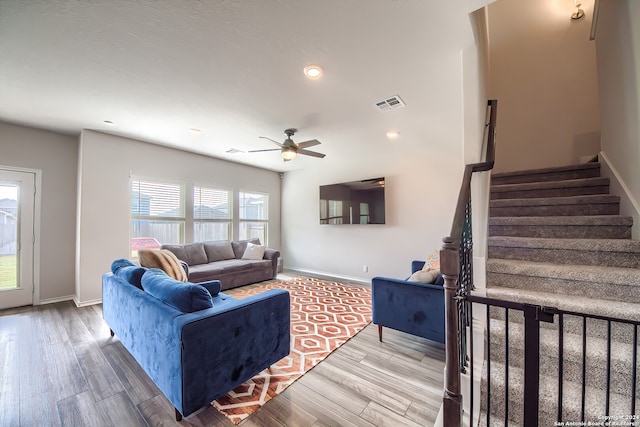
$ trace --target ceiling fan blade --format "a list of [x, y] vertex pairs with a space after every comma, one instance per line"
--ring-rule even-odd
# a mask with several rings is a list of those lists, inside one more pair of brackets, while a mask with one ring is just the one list
[[268, 137], [260, 136], [259, 137], [259, 138], [266, 139], [271, 141], [277, 145], [278, 146], [282, 148], [284, 148], [284, 146], [283, 144]]
[[246, 151], [250, 153], [257, 152], [261, 152], [276, 151], [280, 151], [282, 150], [277, 148], [275, 149], [268, 149], [254, 150]]
[[304, 149], [298, 149], [297, 152], [297, 154], [301, 154], [311, 156], [320, 158], [324, 158], [325, 156], [325, 154], [319, 153], [317, 152]]
[[298, 148], [306, 148], [321, 144], [319, 140], [314, 139], [312, 140], [305, 141], [298, 143], [297, 144]]

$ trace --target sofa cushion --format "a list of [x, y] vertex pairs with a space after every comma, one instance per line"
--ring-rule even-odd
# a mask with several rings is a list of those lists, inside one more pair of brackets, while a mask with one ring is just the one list
[[236, 257], [232, 248], [231, 242], [225, 240], [223, 241], [210, 241], [204, 242], [204, 247], [208, 261], [209, 262], [213, 262], [223, 260], [232, 259]]
[[204, 245], [201, 241], [196, 243], [180, 245], [162, 245], [162, 248], [170, 251], [175, 254], [178, 259], [186, 262], [189, 266], [201, 264], [205, 264], [208, 262], [207, 255], [204, 249]]
[[188, 313], [198, 311], [209, 308], [213, 306], [211, 294], [203, 286], [191, 283], [184, 283], [171, 278], [163, 270], [153, 268], [146, 271], [142, 277], [142, 288], [149, 294], [176, 309], [184, 313]]
[[254, 244], [250, 242], [247, 242], [245, 251], [241, 259], [250, 260], [259, 260], [264, 257], [265, 247], [264, 245], [260, 245]]
[[168, 250], [164, 249], [157, 250], [139, 249], [138, 254], [141, 266], [149, 268], [158, 268], [167, 273], [170, 277], [183, 282], [187, 282], [187, 275], [175, 254]]
[[258, 245], [262, 244], [258, 238], [252, 238], [254, 239], [235, 241], [231, 242], [234, 254], [234, 258], [241, 259], [244, 254], [248, 242]]
[[127, 259], [118, 259], [113, 262], [111, 266], [111, 270], [114, 275], [127, 282], [141, 289], [142, 289], [141, 280], [143, 274], [145, 273], [146, 269], [142, 267], [136, 265]]

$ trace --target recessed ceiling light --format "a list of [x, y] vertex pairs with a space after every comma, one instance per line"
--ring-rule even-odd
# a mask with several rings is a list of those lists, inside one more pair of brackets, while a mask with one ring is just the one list
[[106, 119], [103, 123], [109, 126], [114, 126], [114, 122], [107, 120]]
[[311, 79], [316, 79], [322, 76], [322, 69], [320, 66], [316, 65], [310, 65], [304, 68], [304, 72], [307, 77]]
[[389, 130], [391, 131], [387, 131], [386, 134], [387, 138], [392, 139], [397, 139], [399, 136], [399, 131], [395, 130]]
[[191, 128], [187, 131], [192, 134], [195, 135], [199, 135], [203, 132], [199, 129], [195, 128]]

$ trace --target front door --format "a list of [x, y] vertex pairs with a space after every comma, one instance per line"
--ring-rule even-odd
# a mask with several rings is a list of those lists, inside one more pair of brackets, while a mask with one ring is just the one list
[[35, 173], [2, 169], [0, 167], [0, 309], [15, 307], [33, 304], [33, 297], [34, 281], [33, 277], [34, 243]]

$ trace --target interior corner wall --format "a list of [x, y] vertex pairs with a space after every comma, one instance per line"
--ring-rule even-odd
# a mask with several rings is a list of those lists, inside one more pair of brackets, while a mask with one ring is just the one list
[[601, 1], [596, 33], [597, 59], [600, 94], [600, 106], [602, 121], [602, 150], [604, 163], [603, 174], [612, 178], [611, 192], [621, 196], [621, 214], [634, 217], [633, 239], [640, 239], [640, 84], [639, 80], [640, 66], [640, 3], [635, 0], [617, 0], [615, 1]]
[[280, 230], [281, 180], [279, 174], [275, 172], [139, 141], [83, 129], [80, 141], [78, 211], [76, 296], [79, 306], [101, 301], [101, 276], [108, 271], [113, 260], [120, 258], [129, 258], [130, 218], [130, 175], [208, 185], [233, 190], [251, 190], [269, 194], [269, 219], [268, 232], [269, 246], [280, 248]]
[[40, 228], [40, 286], [38, 303], [72, 298], [74, 293], [75, 239], [76, 173], [78, 138], [73, 136], [12, 124], [0, 122], [0, 164], [4, 166], [33, 169], [42, 171]]
[[488, 6], [489, 16], [490, 68], [489, 97], [499, 99], [500, 111], [497, 125], [496, 172], [501, 172], [577, 164], [588, 156], [594, 156], [600, 151], [600, 125], [595, 44], [589, 40], [593, 6], [593, 0], [582, 1], [585, 17], [577, 21], [569, 18], [575, 9], [572, 1], [544, 0], [529, 1], [517, 0], [498, 0]]

